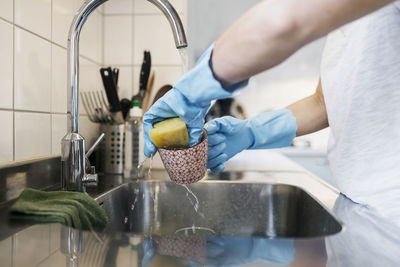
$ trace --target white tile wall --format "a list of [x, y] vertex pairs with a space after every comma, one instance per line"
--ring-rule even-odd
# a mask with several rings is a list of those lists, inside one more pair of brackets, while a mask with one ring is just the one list
[[80, 116], [80, 133], [86, 140], [86, 149], [89, 149], [91, 146], [96, 140], [100, 134], [100, 124], [94, 123], [91, 122], [88, 117], [83, 115], [84, 116]]
[[52, 141], [51, 148], [51, 153], [54, 154], [60, 154], [61, 152], [61, 140], [65, 135], [67, 131], [67, 115], [65, 114], [52, 114], [51, 121], [51, 137]]
[[20, 160], [38, 157], [51, 154], [51, 119], [50, 114], [35, 113], [21, 112], [15, 112], [15, 160]]
[[[139, 84], [139, 73], [143, 58], [143, 50], [150, 50], [152, 57], [152, 68], [155, 72], [155, 80], [153, 96], [160, 87], [168, 83], [173, 84], [182, 74], [182, 65], [180, 56], [176, 48], [170, 26], [164, 15], [152, 4], [145, 1], [136, 0], [132, 1], [124, 0], [117, 0], [108, 2], [105, 6], [104, 12], [105, 16], [104, 39], [104, 64], [120, 68], [119, 93], [121, 97], [128, 97], [137, 93]], [[185, 24], [186, 1], [182, 0], [170, 1], [180, 15]], [[131, 5], [133, 2], [133, 10]]]
[[[0, 0], [0, 33], [2, 37], [0, 44], [0, 88], [1, 92], [0, 103], [0, 122], [4, 128], [0, 135], [0, 163], [52, 155], [60, 153], [60, 139], [66, 133], [67, 91], [67, 43], [69, 27], [76, 12], [85, 0]], [[90, 16], [81, 33], [81, 60], [80, 81], [85, 90], [102, 89], [102, 84], [98, 69], [103, 65], [103, 9], [99, 8]], [[98, 127], [90, 123], [87, 117], [83, 117], [81, 127], [89, 141], [98, 136]]]
[[67, 52], [65, 48], [60, 48], [59, 46], [52, 44], [52, 75], [51, 108], [51, 112], [66, 113], [67, 111]]
[[80, 46], [80, 54], [90, 59], [98, 64], [102, 64], [103, 48], [102, 44], [103, 38], [103, 17], [98, 11], [94, 11], [88, 18], [85, 24], [82, 29], [81, 35]]
[[[62, 229], [62, 225], [57, 223], [58, 224], [50, 224], [50, 252], [52, 253], [60, 248], [61, 237], [60, 233]], [[53, 266], [55, 265], [51, 265], [49, 266]]]
[[[80, 88], [81, 92], [94, 91], [103, 90], [103, 85], [101, 80], [100, 71], [99, 73], [100, 66], [86, 59], [81, 57], [80, 60]], [[79, 103], [79, 108], [80, 114], [87, 114], [82, 104], [82, 100]]]
[[[0, 123], [6, 126], [1, 135], [0, 163], [60, 153], [59, 141], [66, 131], [67, 89], [67, 42], [69, 27], [75, 13], [85, 0], [0, 0], [0, 32], [3, 37], [0, 47], [0, 87], [2, 91], [0, 102]], [[152, 54], [153, 69], [156, 73], [153, 95], [159, 87], [167, 83], [174, 83], [182, 74], [180, 57], [175, 47], [170, 27], [166, 19], [157, 8], [143, 0], [114, 0], [106, 3], [103, 8], [98, 9], [92, 13], [81, 33], [80, 82], [81, 91], [104, 90], [99, 71], [100, 66], [109, 65], [120, 68], [119, 89], [120, 98], [130, 98], [138, 89], [140, 68], [143, 58], [143, 50], [150, 50]], [[95, 140], [99, 133], [99, 125], [90, 122], [83, 107], [80, 105], [81, 134], [88, 140], [87, 147]], [[185, 22], [186, 0], [170, 0]]]
[[133, 61], [132, 54], [132, 44], [133, 46], [132, 37], [133, 34], [132, 29], [132, 16], [128, 15], [120, 15], [116, 16], [105, 16], [104, 21], [104, 29], [105, 33], [104, 40], [104, 64], [109, 65], [132, 65]]
[[112, 0], [114, 1], [109, 1], [104, 4], [104, 13], [107, 15], [111, 15], [116, 14], [120, 15], [123, 14], [132, 14], [133, 12], [133, 3], [137, 1], [129, 0]]
[[[15, 242], [13, 252], [13, 266], [35, 266], [39, 263], [44, 259], [48, 257], [50, 252], [49, 232], [49, 225], [36, 225], [25, 229], [15, 235]], [[18, 255], [22, 255], [23, 253], [24, 257], [18, 257]]]
[[54, 266], [61, 267], [67, 267], [71, 265], [66, 261], [66, 256], [65, 254], [58, 250], [52, 254], [47, 258], [35, 267], [56, 267]]
[[13, 21], [13, 0], [1, 0], [0, 3], [0, 17], [5, 19], [9, 21]]
[[28, 0], [15, 0], [15, 23], [20, 26], [44, 37], [47, 39], [51, 39], [51, 0], [34, 0], [36, 1]]
[[156, 65], [160, 64], [179, 65], [181, 64], [181, 59], [178, 51], [175, 46], [173, 35], [169, 24], [165, 16], [160, 14], [158, 15], [134, 16], [134, 41], [133, 39], [134, 53], [133, 57], [134, 61], [134, 64], [142, 64], [142, 56], [143, 50], [150, 50], [152, 55], [152, 63]]
[[2, 130], [0, 133], [0, 162], [5, 162], [14, 160], [13, 159], [13, 113], [12, 111], [8, 111], [0, 110], [0, 125], [2, 125]]
[[[152, 99], [159, 88], [166, 84], [174, 84], [177, 79], [182, 76], [183, 72], [182, 64], [180, 56], [176, 48], [171, 30], [167, 20], [163, 14], [152, 4], [146, 1], [138, 0], [133, 0], [133, 12], [131, 12], [131, 2], [128, 0], [116, 0], [107, 3], [104, 10], [105, 18], [104, 37], [105, 41], [104, 54], [104, 64], [120, 68], [119, 93], [121, 97], [128, 97], [138, 92], [140, 68], [142, 63], [144, 50], [150, 50], [152, 57], [152, 69], [155, 73], [155, 79], [152, 94]], [[185, 26], [186, 0], [171, 0], [170, 2], [180, 14], [182, 20]], [[153, 162], [153, 168], [163, 168], [160, 158], [157, 155]]]
[[[148, 1], [143, 1], [138, 0], [134, 1], [134, 13], [137, 14], [161, 14], [161, 11]], [[169, 0], [169, 1], [173, 6], [178, 13], [185, 13], [186, 7], [186, 1], [184, 0]]]
[[77, 0], [71, 0], [67, 1], [63, 0], [53, 0], [52, 5], [52, 40], [56, 43], [63, 46], [63, 47], [67, 47], [68, 34], [71, 23], [75, 13], [78, 9], [78, 4]]
[[14, 108], [22, 110], [45, 111], [50, 112], [51, 94], [51, 44], [47, 41], [21, 29], [15, 28], [15, 91]]
[[[5, 22], [0, 20], [0, 35], [2, 36], [2, 40], [0, 43], [0, 59], [1, 57], [0, 66], [0, 90], [1, 88], [0, 107], [3, 108], [13, 108], [13, 28], [12, 24]], [[0, 3], [0, 10], [2, 8]]]
[[0, 253], [0, 261], [2, 266], [7, 267], [11, 267], [12, 265], [12, 238], [8, 238], [4, 240], [1, 240], [0, 243], [0, 251], [2, 251], [2, 253]]

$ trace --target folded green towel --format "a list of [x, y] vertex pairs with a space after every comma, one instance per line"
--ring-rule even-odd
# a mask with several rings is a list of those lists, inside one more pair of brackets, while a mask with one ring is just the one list
[[23, 191], [10, 210], [10, 219], [28, 221], [38, 223], [61, 223], [78, 229], [94, 231], [102, 231], [106, 227], [107, 221], [107, 217], [104, 211], [93, 198], [83, 193], [77, 192], [58, 191], [50, 192], [45, 192], [28, 188]]

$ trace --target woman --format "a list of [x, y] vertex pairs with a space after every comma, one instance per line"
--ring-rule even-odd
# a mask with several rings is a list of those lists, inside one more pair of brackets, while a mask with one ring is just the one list
[[214, 172], [223, 171], [223, 163], [244, 149], [276, 148], [290, 145], [294, 137], [314, 132], [330, 125], [331, 133], [328, 154], [331, 171], [340, 191], [355, 202], [368, 205], [381, 214], [392, 219], [400, 224], [400, 211], [397, 207], [400, 202], [400, 165], [398, 160], [400, 149], [400, 2], [388, 0], [301, 0], [273, 0], [260, 2], [232, 25], [203, 55], [196, 66], [176, 83], [173, 89], [156, 103], [144, 116], [145, 156], [153, 155], [157, 150], [148, 135], [153, 123], [164, 118], [180, 116], [189, 127], [190, 145], [196, 144], [203, 127], [204, 116], [212, 100], [230, 97], [232, 92], [246, 83], [248, 78], [280, 63], [304, 45], [342, 26], [328, 38], [321, 69], [321, 77], [316, 93], [283, 109], [261, 114], [247, 120], [240, 120], [230, 117], [223, 117], [210, 122], [205, 126], [209, 134], [210, 145], [208, 167]]

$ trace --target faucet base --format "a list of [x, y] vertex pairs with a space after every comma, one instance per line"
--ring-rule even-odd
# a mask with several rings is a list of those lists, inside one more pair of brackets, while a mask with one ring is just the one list
[[82, 136], [77, 133], [68, 133], [61, 141], [62, 145], [61, 158], [62, 164], [61, 169], [62, 173], [61, 175], [62, 179], [61, 184], [63, 190], [72, 191], [76, 191], [83, 192], [84, 190], [82, 182], [85, 174], [85, 140]]

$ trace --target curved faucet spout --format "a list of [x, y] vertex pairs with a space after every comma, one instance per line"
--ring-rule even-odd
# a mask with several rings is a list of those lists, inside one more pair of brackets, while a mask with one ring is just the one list
[[147, 0], [156, 6], [161, 10], [168, 20], [170, 24], [173, 33], [176, 46], [177, 49], [187, 47], [187, 41], [183, 25], [180, 18], [178, 14], [172, 5], [166, 0]]
[[[109, 0], [86, 0], [76, 14], [71, 25], [68, 38], [68, 98], [67, 102], [68, 112], [68, 118], [67, 133], [61, 141], [62, 181], [62, 188], [66, 190], [71, 190], [84, 191], [84, 183], [88, 180], [85, 173], [85, 139], [79, 133], [79, 43], [81, 30], [89, 15], [99, 6]], [[166, 0], [147, 0], [159, 8], [167, 18], [172, 28], [177, 48], [182, 48], [187, 46], [186, 38], [183, 26], [178, 14], [171, 4]]]
[[108, 0], [88, 0], [83, 4], [76, 14], [70, 27], [68, 39], [68, 104], [67, 102], [68, 110], [68, 128], [67, 128], [70, 133], [79, 133], [79, 104], [78, 102], [79, 96], [79, 43], [80, 35], [82, 28], [88, 17], [96, 8]]

